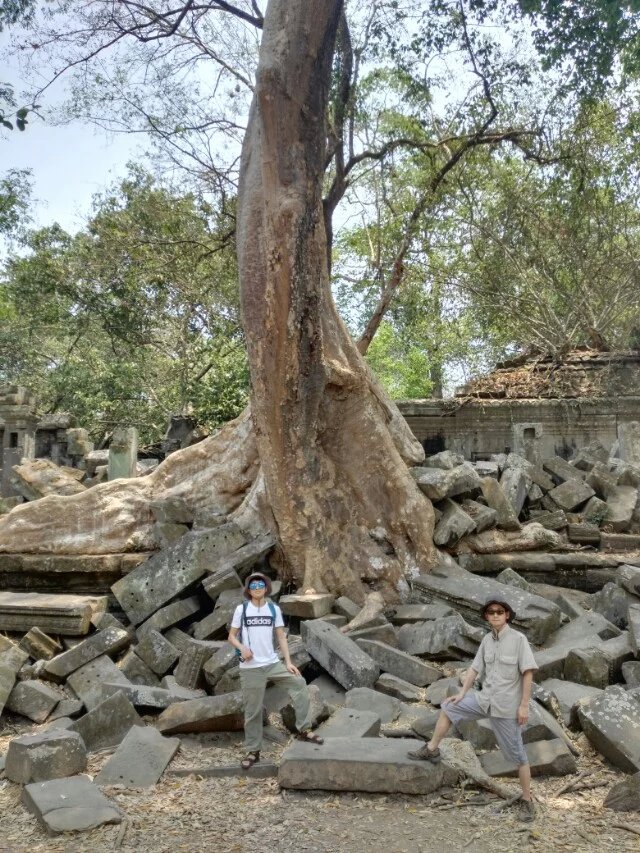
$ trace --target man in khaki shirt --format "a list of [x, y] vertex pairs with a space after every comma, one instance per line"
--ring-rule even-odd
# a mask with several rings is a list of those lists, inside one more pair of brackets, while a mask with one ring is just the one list
[[[464, 720], [488, 718], [499, 746], [506, 758], [517, 765], [522, 797], [519, 802], [521, 820], [532, 821], [535, 815], [531, 794], [529, 762], [523, 745], [521, 729], [528, 721], [528, 710], [533, 674], [537, 667], [528, 641], [524, 635], [510, 627], [509, 622], [514, 620], [515, 614], [509, 603], [500, 594], [489, 596], [481, 613], [491, 627], [491, 632], [484, 637], [458, 694], [445, 700], [431, 740], [416, 752], [408, 753], [411, 758], [438, 763], [441, 759], [439, 744], [452, 725]], [[483, 689], [477, 692], [470, 689], [479, 676], [483, 682]]]

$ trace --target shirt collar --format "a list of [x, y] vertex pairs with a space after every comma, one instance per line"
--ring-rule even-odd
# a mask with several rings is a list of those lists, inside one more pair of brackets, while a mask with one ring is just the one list
[[497, 634], [492, 628], [491, 633], [494, 640], [499, 641], [505, 637], [509, 632], [511, 630], [508, 621]]

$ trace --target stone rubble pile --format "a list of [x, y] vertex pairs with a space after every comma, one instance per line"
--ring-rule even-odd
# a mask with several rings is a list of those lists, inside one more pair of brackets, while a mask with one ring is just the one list
[[[406, 754], [431, 736], [442, 700], [456, 692], [487, 628], [479, 613], [488, 594], [506, 595], [517, 613], [514, 627], [529, 636], [540, 668], [524, 739], [534, 775], [563, 775], [576, 772], [576, 733], [581, 731], [605, 758], [626, 773], [640, 773], [640, 557], [631, 550], [612, 552], [604, 536], [640, 540], [638, 506], [640, 468], [592, 446], [568, 463], [558, 457], [536, 465], [513, 455], [471, 464], [446, 451], [414, 471], [418, 485], [435, 501], [439, 516], [436, 536], [443, 550], [441, 564], [430, 574], [414, 578], [411, 600], [380, 611], [325, 593], [285, 594], [276, 579], [273, 593], [288, 621], [291, 657], [311, 686], [314, 721], [325, 738], [324, 746], [297, 742], [285, 749], [277, 774], [282, 787], [423, 794], [454, 783], [466, 773], [455, 760], [437, 765], [409, 760]], [[207, 527], [184, 525], [179, 538], [113, 583], [111, 596], [0, 592], [0, 712], [22, 715], [41, 728], [11, 741], [5, 759], [5, 777], [24, 786], [23, 803], [51, 833], [121, 821], [124, 815], [100, 789], [113, 785], [137, 787], [154, 785], [169, 766], [184, 733], [240, 731], [244, 721], [237, 655], [226, 641], [231, 614], [242, 598], [242, 581], [254, 567], [268, 572], [273, 537], [250, 540], [236, 525], [212, 514]], [[482, 722], [464, 725], [460, 733], [474, 781], [496, 791], [494, 778], [516, 773], [499, 753], [491, 727]], [[294, 713], [282, 688], [269, 687], [265, 707], [293, 731]], [[114, 752], [92, 782], [84, 775], [88, 754], [106, 749]], [[181, 524], [181, 508], [176, 500], [155, 510], [165, 524]], [[615, 800], [630, 801], [636, 785]], [[586, 558], [607, 556], [606, 566]]]

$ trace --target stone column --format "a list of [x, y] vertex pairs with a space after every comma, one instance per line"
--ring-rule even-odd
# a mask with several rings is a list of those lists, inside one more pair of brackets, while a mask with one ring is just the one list
[[0, 420], [3, 424], [2, 460], [2, 478], [0, 482], [0, 496], [10, 497], [18, 494], [9, 483], [13, 465], [19, 464], [22, 459], [35, 459], [35, 435], [37, 420], [36, 411], [36, 403], [34, 395], [22, 386], [11, 385], [0, 388]]
[[138, 433], [135, 427], [120, 427], [115, 429], [109, 449], [108, 472], [108, 480], [136, 477], [136, 472], [138, 445]]
[[543, 431], [542, 423], [537, 422], [522, 423], [514, 424], [512, 428], [513, 444], [513, 452], [523, 457], [533, 464], [539, 464], [541, 461], [541, 452], [540, 448]]

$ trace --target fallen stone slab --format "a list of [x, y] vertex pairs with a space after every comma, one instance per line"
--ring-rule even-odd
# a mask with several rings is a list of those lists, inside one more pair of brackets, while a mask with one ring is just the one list
[[556, 697], [565, 725], [574, 728], [579, 728], [578, 707], [589, 702], [602, 694], [602, 690], [594, 687], [556, 678], [544, 680], [540, 686], [551, 693]]
[[[318, 687], [309, 687], [309, 694], [310, 706], [308, 718], [309, 725], [313, 729], [329, 718], [332, 709], [327, 706]], [[297, 732], [295, 721], [296, 717], [294, 707], [290, 700], [281, 709], [282, 720], [286, 728], [293, 733]]]
[[425, 695], [428, 702], [437, 707], [441, 706], [445, 698], [452, 696], [459, 692], [461, 688], [460, 680], [458, 676], [452, 676], [439, 679], [428, 687]]
[[90, 753], [101, 749], [118, 745], [132, 726], [145, 726], [144, 721], [140, 718], [131, 702], [122, 692], [118, 692], [105, 699], [69, 726], [66, 730], [78, 732]]
[[17, 674], [23, 665], [28, 659], [28, 653], [19, 647], [12, 644], [0, 653], [0, 716], [14, 687]]
[[556, 456], [545, 458], [542, 462], [543, 469], [550, 474], [556, 483], [561, 483], [573, 480], [581, 480], [583, 476], [583, 472], [560, 457]]
[[566, 512], [572, 512], [585, 503], [591, 498], [595, 496], [594, 490], [587, 484], [580, 480], [572, 479], [564, 482], [549, 492], [548, 495], [554, 502], [558, 506]]
[[586, 613], [561, 627], [551, 638], [550, 646], [535, 651], [535, 657], [538, 668], [533, 678], [538, 682], [550, 678], [563, 678], [565, 661], [572, 650], [596, 647], [603, 649], [608, 648], [607, 642], [620, 636], [622, 631], [608, 621], [599, 613]]
[[626, 773], [637, 773], [640, 769], [640, 738], [637, 734], [640, 730], [640, 696], [636, 689], [628, 691], [619, 686], [611, 686], [588, 704], [578, 708], [578, 714], [582, 728], [592, 745], [608, 760]]
[[402, 710], [402, 703], [397, 699], [366, 687], [364, 688], [354, 688], [346, 692], [345, 701], [346, 708], [371, 711], [380, 717], [382, 723], [395, 721], [398, 718]]
[[376, 662], [358, 646], [356, 642], [340, 632], [337, 628], [322, 620], [309, 620], [301, 624], [302, 639], [308, 652], [331, 676], [347, 690], [357, 687], [373, 687], [380, 674], [380, 668]]
[[[36, 459], [24, 459], [21, 464], [12, 466], [10, 481], [13, 488], [29, 501], [37, 500], [48, 495], [76, 495], [86, 491], [86, 487], [78, 481], [77, 476], [73, 476], [70, 470], [59, 466], [49, 459], [40, 458]], [[80, 472], [82, 476], [84, 472]]]
[[[562, 739], [536, 741], [524, 745], [529, 762], [532, 776], [564, 776], [577, 772], [577, 765], [574, 757]], [[480, 756], [481, 766], [490, 777], [503, 776], [514, 777], [518, 775], [518, 769], [516, 765], [505, 758], [499, 749]]]
[[129, 649], [123, 657], [119, 661], [117, 666], [128, 681], [134, 684], [144, 685], [154, 687], [160, 686], [160, 679], [135, 652], [133, 649]]
[[202, 583], [203, 588], [214, 602], [224, 590], [234, 590], [241, 592], [243, 588], [242, 582], [238, 574], [234, 568], [227, 568], [225, 569], [220, 569], [208, 577], [205, 577]]
[[427, 762], [413, 761], [407, 757], [407, 752], [417, 750], [423, 745], [423, 741], [412, 739], [366, 738], [329, 738], [320, 746], [297, 741], [282, 754], [278, 779], [280, 786], [287, 789], [380, 792], [414, 794], [428, 794], [444, 786], [455, 784], [460, 774], [444, 763], [436, 765]]
[[21, 799], [26, 808], [37, 818], [45, 830], [51, 835], [63, 832], [90, 830], [106, 823], [121, 823], [124, 814], [85, 776], [73, 776], [73, 777], [29, 784], [23, 790]]
[[349, 622], [356, 617], [362, 608], [346, 596], [339, 596], [334, 602], [333, 607], [333, 611], [339, 615], [344, 616]]
[[203, 778], [217, 778], [244, 777], [254, 779], [260, 779], [277, 777], [279, 768], [276, 764], [261, 761], [247, 769], [242, 768], [239, 764], [227, 766], [223, 765], [213, 765], [202, 767], [183, 768], [167, 771], [166, 775], [174, 777], [184, 777], [192, 775], [199, 776]]
[[244, 535], [234, 523], [229, 523], [203, 531], [190, 531], [171, 547], [156, 554], [113, 585], [112, 590], [131, 622], [138, 625], [205, 575], [215, 560], [227, 555], [246, 543]]
[[385, 643], [387, 645], [394, 647], [398, 644], [396, 631], [393, 625], [385, 620], [382, 624], [369, 626], [348, 631], [347, 636], [354, 641], [363, 640], [374, 640]]
[[449, 450], [446, 450], [427, 457], [423, 463], [424, 467], [431, 468], [437, 468], [445, 470], [450, 470], [463, 464], [465, 460], [463, 455]]
[[281, 596], [279, 600], [279, 605], [284, 615], [293, 616], [303, 619], [315, 619], [326, 615], [331, 612], [335, 599], [333, 595], [326, 593], [315, 593], [311, 594], [296, 594]]
[[128, 732], [113, 755], [94, 779], [98, 786], [121, 785], [126, 788], [135, 787], [149, 787], [155, 785], [180, 747], [180, 740], [176, 738], [165, 738], [153, 727], [140, 727], [134, 726]]
[[200, 600], [195, 596], [185, 598], [175, 601], [159, 609], [138, 627], [137, 634], [140, 638], [146, 630], [154, 630], [162, 632], [188, 619], [198, 613], [201, 608]]
[[44, 682], [37, 680], [27, 680], [16, 683], [5, 705], [8, 710], [26, 717], [37, 723], [41, 723], [45, 721], [64, 696]]
[[178, 684], [184, 688], [195, 690], [204, 684], [205, 679], [203, 671], [205, 665], [214, 654], [213, 649], [203, 645], [197, 646], [192, 644], [181, 653], [177, 666], [174, 672], [175, 679]]
[[317, 686], [326, 704], [331, 707], [336, 708], [344, 707], [346, 693], [344, 688], [330, 676], [326, 674], [322, 674], [309, 683], [313, 685]]
[[78, 636], [85, 635], [90, 631], [92, 614], [107, 608], [107, 596], [88, 596], [26, 592], [0, 592], [0, 630], [15, 632], [27, 632], [36, 625], [44, 632], [66, 636]]
[[456, 613], [452, 616], [430, 622], [402, 626], [398, 631], [398, 642], [400, 649], [411, 655], [425, 656], [437, 660], [457, 660], [463, 657], [473, 657], [484, 635], [484, 631], [468, 624], [461, 615]]
[[635, 656], [638, 657], [640, 650], [640, 604], [634, 604], [628, 606], [627, 618], [630, 642], [632, 648]]
[[49, 723], [65, 718], [69, 719], [79, 716], [85, 709], [84, 703], [78, 699], [63, 698], [56, 706], [48, 718]]
[[[276, 538], [271, 533], [261, 535], [251, 540], [244, 545], [225, 556], [216, 560], [215, 565], [211, 570], [214, 574], [218, 572], [228, 572], [235, 571], [238, 575], [245, 577], [251, 569], [263, 560], [271, 551], [276, 543]], [[277, 596], [277, 581], [272, 595]]]
[[203, 666], [203, 673], [207, 683], [210, 687], [214, 687], [226, 672], [239, 664], [239, 658], [234, 647], [227, 643], [222, 648], [212, 654]]
[[417, 702], [421, 700], [423, 695], [422, 690], [409, 682], [388, 673], [383, 673], [375, 684], [375, 690], [404, 702]]
[[379, 737], [381, 724], [380, 716], [371, 710], [362, 710], [344, 707], [339, 709], [325, 722], [317, 729], [316, 734], [323, 738], [340, 738]]
[[[427, 597], [431, 600], [454, 608], [467, 622], [482, 626], [486, 624], [481, 616], [481, 610], [488, 596], [492, 594], [505, 595], [516, 613], [516, 619], [513, 627], [523, 632], [532, 643], [541, 644], [555, 631], [560, 627], [562, 616], [560, 609], [555, 605], [536, 595], [470, 573], [452, 561], [442, 563], [431, 573], [417, 576], [414, 580], [414, 593]], [[412, 650], [405, 648], [400, 641], [400, 647], [407, 651]], [[407, 630], [401, 627], [399, 634]]]
[[474, 467], [466, 462], [452, 469], [426, 468], [414, 467], [409, 470], [419, 487], [431, 501], [438, 501], [448, 497], [475, 492], [480, 489], [480, 479]]
[[606, 501], [608, 507], [607, 522], [615, 532], [624, 532], [628, 530], [631, 523], [638, 500], [638, 489], [632, 486], [616, 486], [608, 490]]
[[507, 467], [503, 472], [500, 478], [500, 486], [511, 506], [516, 517], [520, 515], [527, 497], [528, 491], [532, 484], [532, 479], [528, 476], [525, 465]]
[[614, 785], [609, 791], [603, 803], [603, 807], [618, 811], [624, 812], [631, 811], [640, 811], [640, 772]]
[[[617, 584], [627, 592], [634, 596], [640, 596], [640, 567], [626, 564], [618, 567], [617, 576]], [[628, 600], [630, 603], [634, 603], [633, 598]], [[636, 603], [640, 604], [639, 599]]]
[[193, 628], [194, 637], [199, 640], [209, 640], [222, 639], [227, 637], [229, 629], [229, 625], [232, 615], [232, 609], [220, 608], [215, 610], [199, 622], [194, 623]]
[[475, 525], [475, 529], [479, 533], [492, 527], [497, 524], [497, 512], [492, 508], [471, 499], [465, 499], [462, 503], [462, 507], [467, 515], [472, 519]]
[[605, 653], [598, 647], [572, 649], [567, 655], [564, 666], [564, 675], [568, 680], [604, 690], [609, 684], [609, 661]]
[[365, 653], [379, 664], [381, 670], [419, 687], [423, 687], [439, 679], [442, 674], [437, 668], [401, 650], [389, 645], [375, 640], [360, 639], [356, 642]]
[[495, 513], [497, 526], [505, 530], [515, 531], [519, 530], [521, 526], [513, 507], [504, 492], [499, 482], [491, 476], [480, 479], [480, 483], [483, 497], [489, 507]]
[[125, 675], [108, 656], [103, 655], [86, 664], [75, 671], [68, 677], [67, 684], [84, 704], [88, 711], [94, 708], [103, 700], [102, 685], [108, 682], [115, 682], [125, 684], [129, 683]]
[[448, 547], [456, 543], [463, 537], [476, 529], [475, 521], [467, 514], [461, 506], [451, 499], [446, 499], [439, 507], [442, 512], [434, 531], [434, 541], [437, 546]]
[[62, 648], [56, 639], [52, 638], [35, 626], [25, 634], [20, 641], [19, 646], [28, 652], [29, 656], [35, 660], [49, 660], [61, 651]]
[[390, 620], [393, 624], [398, 626], [433, 620], [451, 615], [454, 613], [453, 609], [444, 605], [438, 604], [408, 604], [395, 607], [390, 616]]
[[175, 676], [165, 676], [162, 680], [161, 687], [169, 691], [171, 695], [180, 701], [205, 697], [207, 694], [204, 689], [196, 688], [194, 689], [183, 686], [177, 682]]
[[106, 628], [82, 641], [69, 650], [58, 655], [47, 662], [45, 666], [45, 670], [47, 677], [58, 682], [63, 682], [71, 673], [98, 657], [105, 655], [113, 655], [130, 645], [131, 639], [127, 631], [119, 628]]
[[[214, 687], [214, 694], [219, 696], [225, 694], [237, 692], [240, 688], [240, 672], [239, 667], [229, 669], [219, 680]], [[281, 688], [275, 685], [268, 688], [265, 695], [265, 702], [267, 702], [270, 691], [279, 691], [280, 689], [288, 695], [284, 687]]]
[[599, 592], [593, 594], [591, 601], [591, 609], [604, 615], [606, 619], [622, 629], [626, 629], [628, 622], [628, 608], [630, 604], [640, 603], [638, 598], [616, 583], [610, 582], [603, 586]]
[[146, 711], [165, 709], [176, 702], [182, 701], [180, 697], [165, 688], [121, 683], [105, 682], [101, 688], [103, 700], [119, 693], [125, 696], [134, 707]]
[[543, 510], [534, 512], [532, 509], [530, 512], [532, 520], [540, 524], [546, 529], [556, 531], [561, 530], [568, 526], [568, 520], [563, 510]]
[[159, 731], [168, 734], [187, 732], [204, 732], [237, 731], [243, 729], [244, 719], [242, 694], [237, 691], [231, 693], [176, 703], [167, 708], [158, 718], [155, 724]]
[[5, 773], [8, 779], [19, 784], [44, 781], [73, 775], [85, 771], [87, 764], [86, 746], [78, 733], [53, 729], [51, 730], [17, 737], [10, 741], [6, 756]]
[[421, 714], [412, 721], [411, 726], [413, 732], [423, 739], [428, 740], [432, 737], [434, 729], [440, 714], [440, 710], [430, 709], [422, 709]]
[[640, 687], [640, 661], [629, 661], [622, 664], [622, 675], [626, 686], [630, 688]]
[[617, 433], [620, 459], [634, 466], [640, 466], [640, 422], [636, 421], [631, 421], [618, 424]]
[[177, 661], [180, 655], [179, 651], [156, 629], [149, 628], [141, 634], [139, 641], [134, 649], [136, 653], [156, 675], [162, 676], [169, 672]]

